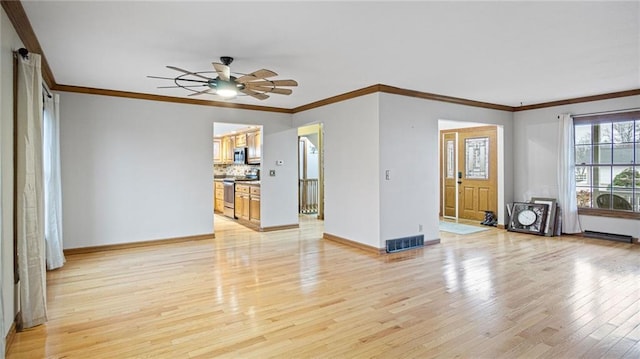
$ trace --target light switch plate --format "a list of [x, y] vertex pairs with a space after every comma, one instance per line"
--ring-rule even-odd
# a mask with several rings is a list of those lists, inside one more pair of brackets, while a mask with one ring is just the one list
[[269, 170], [269, 175], [272, 176], [276, 176], [276, 171], [274, 170]]

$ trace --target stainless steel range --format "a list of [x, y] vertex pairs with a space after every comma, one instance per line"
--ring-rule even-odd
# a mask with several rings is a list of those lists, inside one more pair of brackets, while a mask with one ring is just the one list
[[223, 214], [228, 217], [234, 218], [234, 213], [235, 191], [235, 183], [234, 179], [223, 179], [224, 189], [224, 207]]
[[245, 176], [227, 177], [223, 179], [224, 189], [224, 195], [223, 199], [224, 203], [224, 207], [223, 214], [228, 217], [235, 218], [235, 182], [242, 181], [256, 181], [260, 179], [260, 170], [257, 168], [253, 168], [245, 172]]

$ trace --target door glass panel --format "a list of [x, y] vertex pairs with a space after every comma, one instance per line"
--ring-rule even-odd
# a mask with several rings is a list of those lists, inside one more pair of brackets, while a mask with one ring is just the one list
[[454, 174], [455, 170], [455, 158], [454, 141], [450, 140], [446, 140], [446, 151], [447, 155], [446, 164], [447, 168], [446, 169], [446, 178], [451, 179], [455, 178]]
[[471, 138], [465, 139], [465, 159], [466, 179], [489, 179], [489, 137], [483, 137], [481, 138]]

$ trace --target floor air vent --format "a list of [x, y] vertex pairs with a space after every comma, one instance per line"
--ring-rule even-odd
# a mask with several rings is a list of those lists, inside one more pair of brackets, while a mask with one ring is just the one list
[[584, 231], [584, 237], [594, 238], [622, 242], [628, 243], [632, 243], [633, 239], [633, 236], [615, 234], [599, 232], [591, 231]]
[[419, 236], [414, 236], [396, 239], [386, 240], [386, 252], [389, 253], [401, 251], [405, 250], [424, 246], [424, 235], [417, 235]]

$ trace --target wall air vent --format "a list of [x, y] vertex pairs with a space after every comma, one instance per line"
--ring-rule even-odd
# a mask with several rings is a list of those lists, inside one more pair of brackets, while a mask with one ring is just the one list
[[628, 243], [632, 243], [633, 241], [633, 237], [628, 235], [623, 235], [607, 233], [592, 231], [588, 231], [588, 230], [583, 233], [584, 237], [602, 239], [608, 240]]
[[391, 253], [424, 246], [424, 235], [417, 235], [419, 236], [414, 236], [396, 239], [386, 240], [386, 252]]

